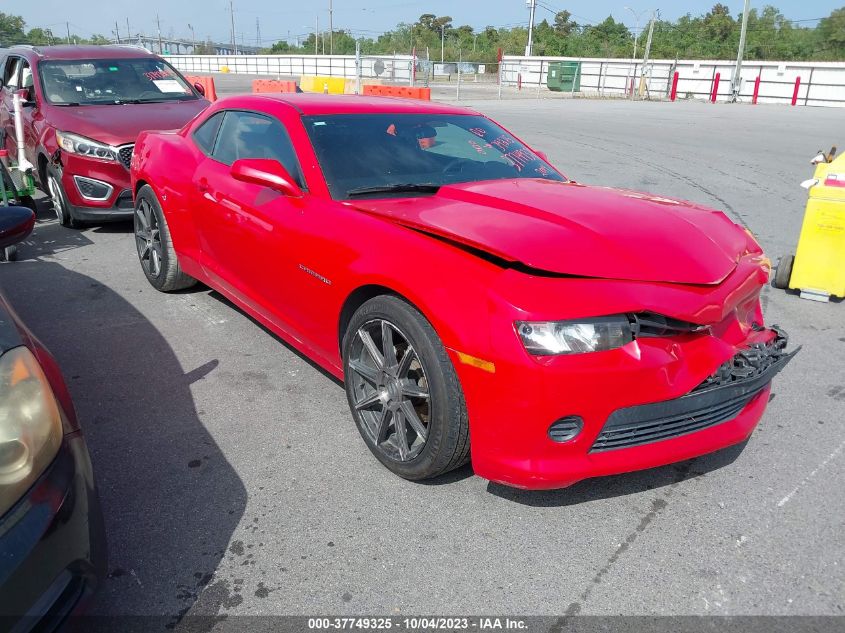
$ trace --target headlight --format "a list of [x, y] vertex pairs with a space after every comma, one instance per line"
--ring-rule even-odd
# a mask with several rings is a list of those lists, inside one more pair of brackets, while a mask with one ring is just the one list
[[56, 138], [58, 145], [65, 151], [92, 158], [110, 161], [117, 161], [118, 157], [115, 151], [109, 146], [87, 138], [70, 133], [56, 131]]
[[33, 484], [57, 454], [63, 435], [60, 412], [48, 381], [35, 357], [26, 347], [17, 347], [0, 356], [0, 516], [10, 509]]
[[534, 355], [550, 355], [571, 354], [603, 351], [618, 348], [632, 341], [633, 337], [631, 325], [627, 317], [622, 315], [571, 321], [543, 322], [516, 322], [516, 329], [527, 351]]

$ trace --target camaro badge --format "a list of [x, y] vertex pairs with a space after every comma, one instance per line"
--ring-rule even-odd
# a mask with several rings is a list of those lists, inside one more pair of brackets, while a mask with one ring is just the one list
[[318, 279], [324, 283], [328, 285], [332, 284], [331, 280], [323, 276], [311, 269], [307, 267], [302, 264], [299, 264], [299, 268], [303, 271], [309, 274]]

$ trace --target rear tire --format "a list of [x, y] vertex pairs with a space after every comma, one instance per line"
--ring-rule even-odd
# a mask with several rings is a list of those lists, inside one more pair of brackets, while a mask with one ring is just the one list
[[469, 426], [465, 401], [457, 375], [442, 343], [431, 325], [419, 311], [399, 297], [385, 295], [368, 300], [353, 315], [343, 339], [345, 387], [352, 416], [367, 446], [380, 462], [395, 474], [410, 480], [422, 480], [435, 477], [465, 464], [469, 458]]
[[783, 290], [788, 290], [795, 259], [794, 255], [788, 255], [781, 258], [776, 266], [775, 275], [772, 283], [773, 287]]
[[146, 278], [153, 287], [162, 292], [171, 292], [191, 287], [197, 283], [196, 279], [182, 272], [170, 235], [165, 215], [152, 188], [148, 185], [144, 185], [137, 194], [134, 217], [134, 231], [139, 259]]

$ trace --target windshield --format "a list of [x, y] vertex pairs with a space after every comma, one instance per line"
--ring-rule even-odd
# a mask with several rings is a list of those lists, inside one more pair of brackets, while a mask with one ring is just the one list
[[143, 103], [197, 99], [195, 92], [175, 70], [165, 61], [153, 58], [112, 59], [47, 61], [38, 64], [43, 92], [48, 102], [58, 105], [77, 105]]
[[333, 198], [338, 199], [419, 195], [432, 195], [441, 186], [450, 184], [516, 178], [538, 178], [557, 181], [565, 180], [559, 173], [520, 142], [490, 120], [476, 115], [396, 114], [351, 114], [302, 117]]

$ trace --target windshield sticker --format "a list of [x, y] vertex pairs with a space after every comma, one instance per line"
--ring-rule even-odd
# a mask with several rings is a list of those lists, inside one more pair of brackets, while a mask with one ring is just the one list
[[162, 79], [160, 80], [153, 80], [153, 84], [163, 93], [184, 93], [185, 90], [176, 79]]
[[478, 154], [482, 155], [486, 155], [486, 150], [477, 142], [473, 140], [468, 141], [471, 147], [473, 147]]
[[492, 145], [496, 146], [498, 148], [503, 151], [507, 150], [510, 146], [516, 142], [513, 138], [504, 134], [492, 141]]
[[478, 127], [474, 127], [469, 129], [470, 132], [475, 135], [481, 138], [485, 138], [487, 132], [482, 128]]
[[175, 75], [168, 69], [161, 69], [159, 70], [149, 71], [144, 73], [144, 76], [151, 81], [159, 80], [164, 79], [169, 79]]
[[528, 164], [535, 160], [535, 157], [529, 152], [524, 149], [518, 149], [504, 155], [505, 158], [513, 163], [517, 171], [521, 171]]

